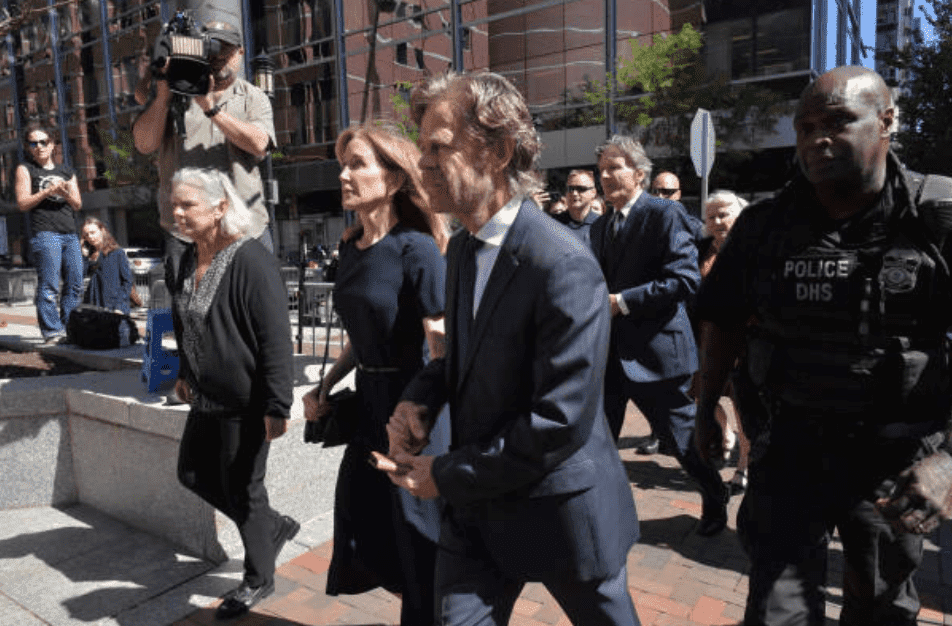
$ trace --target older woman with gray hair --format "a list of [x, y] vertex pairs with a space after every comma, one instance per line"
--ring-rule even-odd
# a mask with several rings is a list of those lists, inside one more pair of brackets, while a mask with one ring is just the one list
[[[747, 201], [728, 190], [717, 190], [710, 194], [704, 208], [704, 220], [707, 236], [698, 243], [698, 262], [702, 281], [708, 274], [736, 219], [742, 210], [748, 205]], [[745, 434], [741, 422], [740, 403], [737, 397], [733, 379], [725, 390], [725, 394], [732, 398], [735, 420], [730, 420], [723, 406], [719, 404], [715, 411], [715, 416], [722, 430], [725, 461], [729, 458], [735, 445], [739, 444], [739, 455], [735, 473], [727, 485], [733, 494], [745, 491], [748, 482], [747, 473], [750, 443]], [[700, 334], [696, 320], [691, 318], [700, 347]]]
[[270, 507], [264, 481], [270, 442], [286, 432], [292, 398], [293, 375], [290, 328], [286, 308], [286, 294], [276, 261], [264, 246], [247, 234], [251, 221], [249, 211], [226, 176], [214, 169], [182, 168], [172, 178], [173, 215], [179, 232], [190, 241], [171, 287], [173, 321], [180, 354], [180, 370], [175, 392], [191, 406], [181, 442], [178, 471], [181, 483], [235, 522], [245, 547], [244, 578], [240, 585], [226, 595], [215, 616], [221, 619], [238, 617], [274, 591], [275, 559], [285, 542], [294, 536], [301, 526], [290, 517], [280, 515]]

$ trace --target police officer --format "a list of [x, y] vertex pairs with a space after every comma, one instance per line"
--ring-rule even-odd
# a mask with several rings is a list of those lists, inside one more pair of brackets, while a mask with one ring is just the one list
[[738, 515], [738, 531], [752, 562], [745, 625], [823, 624], [827, 547], [831, 533], [838, 528], [845, 556], [841, 625], [914, 625], [920, 604], [911, 578], [923, 557], [923, 536], [952, 514], [952, 462], [950, 436], [950, 382], [947, 335], [952, 319], [952, 246], [945, 235], [952, 204], [952, 180], [908, 173], [888, 148], [895, 113], [888, 88], [878, 75], [861, 67], [839, 67], [819, 77], [804, 90], [794, 119], [800, 173], [774, 198], [744, 210], [697, 297], [699, 314], [705, 321], [696, 442], [703, 459], [718, 459], [723, 443], [713, 411], [731, 368], [746, 348], [745, 375], [762, 399], [764, 417], [756, 426], [750, 484]]

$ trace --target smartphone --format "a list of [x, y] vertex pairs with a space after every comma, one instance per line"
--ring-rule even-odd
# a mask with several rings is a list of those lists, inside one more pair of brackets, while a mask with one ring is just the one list
[[385, 455], [376, 451], [371, 451], [368, 461], [373, 467], [381, 471], [394, 474], [400, 476], [407, 474], [412, 469], [411, 465], [397, 462]]

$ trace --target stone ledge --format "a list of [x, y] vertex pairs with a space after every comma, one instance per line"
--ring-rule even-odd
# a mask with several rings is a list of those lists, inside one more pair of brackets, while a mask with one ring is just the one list
[[[0, 489], [0, 509], [78, 503], [87, 504], [123, 522], [170, 541], [200, 557], [217, 563], [241, 553], [241, 544], [233, 524], [177, 482], [178, 446], [188, 413], [187, 405], [167, 406], [164, 394], [148, 394], [136, 370], [127, 369], [47, 378], [29, 378], [0, 381], [0, 474], [13, 467], [18, 476], [29, 476], [29, 481], [18, 480], [16, 489]], [[272, 444], [267, 481], [270, 498], [275, 509], [306, 522], [332, 509], [334, 485], [343, 447], [328, 449], [303, 444], [302, 395], [311, 388], [320, 368], [310, 358], [295, 359], [295, 386], [289, 433]], [[44, 437], [23, 435], [42, 430]], [[353, 385], [351, 375], [341, 385]]]

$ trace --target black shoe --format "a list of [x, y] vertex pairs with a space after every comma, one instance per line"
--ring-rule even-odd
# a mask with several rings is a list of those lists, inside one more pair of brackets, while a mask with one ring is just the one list
[[658, 439], [654, 437], [649, 437], [637, 446], [636, 447], [636, 452], [641, 455], [652, 455], [657, 453], [660, 447], [660, 443]]
[[713, 511], [707, 510], [704, 511], [696, 529], [696, 533], [700, 536], [705, 537], [712, 537], [718, 534], [726, 528], [727, 522], [727, 511], [726, 506], [722, 505]]
[[736, 470], [731, 480], [726, 483], [726, 485], [731, 495], [737, 495], [745, 492], [748, 482], [746, 471], [742, 470]]
[[254, 606], [274, 592], [274, 581], [257, 587], [250, 587], [246, 582], [242, 582], [240, 586], [228, 593], [216, 611], [215, 617], [219, 620], [233, 619], [244, 615]]
[[294, 538], [300, 529], [300, 524], [290, 516], [284, 515], [279, 516], [279, 528], [275, 538], [275, 558], [277, 558], [286, 542]]

